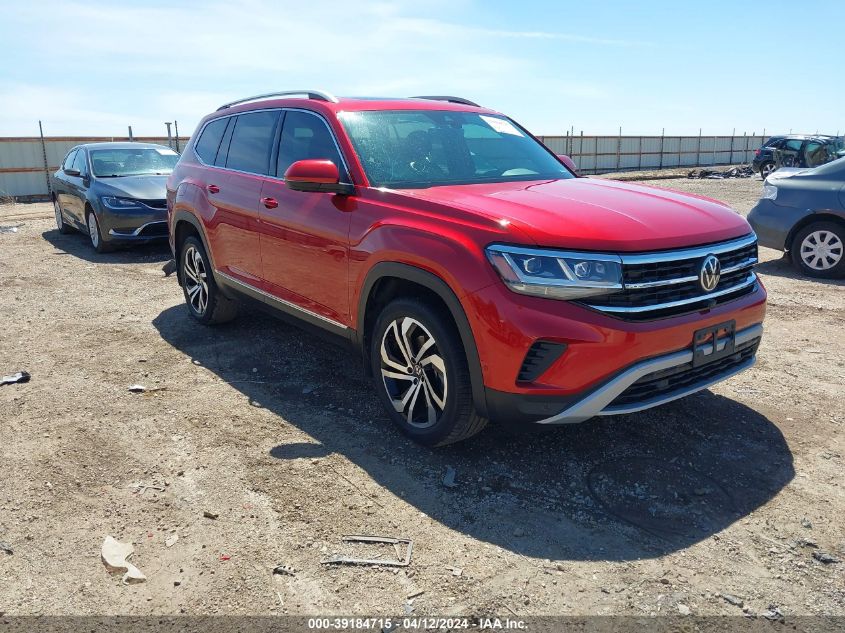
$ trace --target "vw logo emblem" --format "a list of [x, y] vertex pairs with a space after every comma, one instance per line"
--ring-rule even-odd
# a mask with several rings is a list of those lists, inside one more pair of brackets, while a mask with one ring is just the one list
[[721, 265], [719, 259], [715, 256], [711, 254], [706, 257], [702, 262], [699, 274], [699, 281], [702, 288], [705, 292], [711, 292], [716, 288], [720, 280], [721, 272]]

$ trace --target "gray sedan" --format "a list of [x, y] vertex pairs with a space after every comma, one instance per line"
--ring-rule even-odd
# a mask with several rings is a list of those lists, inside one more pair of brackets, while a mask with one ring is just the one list
[[763, 195], [748, 217], [749, 222], [756, 232], [761, 245], [787, 252], [796, 268], [804, 274], [815, 277], [832, 278], [845, 278], [845, 258], [842, 251], [845, 246], [845, 157], [812, 169], [780, 169], [767, 177], [763, 185]]
[[53, 200], [57, 227], [62, 234], [74, 229], [87, 233], [93, 247], [99, 252], [108, 251], [113, 245], [167, 238], [166, 181], [178, 159], [178, 153], [165, 146], [142, 143], [90, 143], [76, 146], [68, 153], [59, 169], [52, 177]]

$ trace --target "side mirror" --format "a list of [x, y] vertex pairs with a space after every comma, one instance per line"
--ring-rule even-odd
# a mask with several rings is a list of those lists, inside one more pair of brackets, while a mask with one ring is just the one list
[[562, 154], [557, 154], [558, 159], [574, 173], [575, 175], [580, 176], [578, 169], [576, 165], [572, 159], [568, 155]]
[[347, 183], [341, 183], [338, 168], [332, 161], [323, 159], [307, 159], [295, 162], [285, 171], [284, 178], [286, 185], [292, 190], [306, 192], [321, 192], [348, 195], [354, 193], [354, 186]]
[[75, 169], [67, 168], [68, 169], [64, 169], [64, 174], [68, 175], [69, 176], [79, 177], [81, 175], [80, 171]]

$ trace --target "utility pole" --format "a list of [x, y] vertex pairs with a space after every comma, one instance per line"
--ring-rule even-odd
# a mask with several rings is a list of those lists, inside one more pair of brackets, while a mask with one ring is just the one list
[[47, 185], [48, 195], [52, 195], [52, 190], [51, 186], [48, 162], [47, 157], [46, 149], [46, 145], [43, 133], [42, 123], [39, 119], [39, 128], [40, 138], [42, 149], [42, 153], [44, 169], [45, 176]]
[[134, 142], [133, 132], [132, 130], [132, 126], [128, 126], [128, 137], [130, 142]]
[[179, 153], [180, 151], [180, 145], [179, 136], [178, 123], [179, 122], [174, 120], [175, 136], [176, 152]]
[[164, 122], [167, 128], [168, 148], [169, 146], [172, 150], [172, 140], [171, 127], [172, 123], [170, 122]]

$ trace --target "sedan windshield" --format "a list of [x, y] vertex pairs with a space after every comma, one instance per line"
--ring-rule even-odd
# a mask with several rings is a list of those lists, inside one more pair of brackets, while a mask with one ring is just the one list
[[343, 112], [340, 117], [372, 186], [398, 188], [420, 188], [443, 185], [562, 179], [575, 177], [548, 150], [505, 117], [465, 112], [420, 110], [416, 111], [375, 111]]
[[150, 175], [166, 175], [171, 173], [179, 157], [175, 151], [165, 147], [159, 148], [123, 148], [92, 150], [91, 155], [92, 171], [94, 176], [101, 177], [112, 177]]

